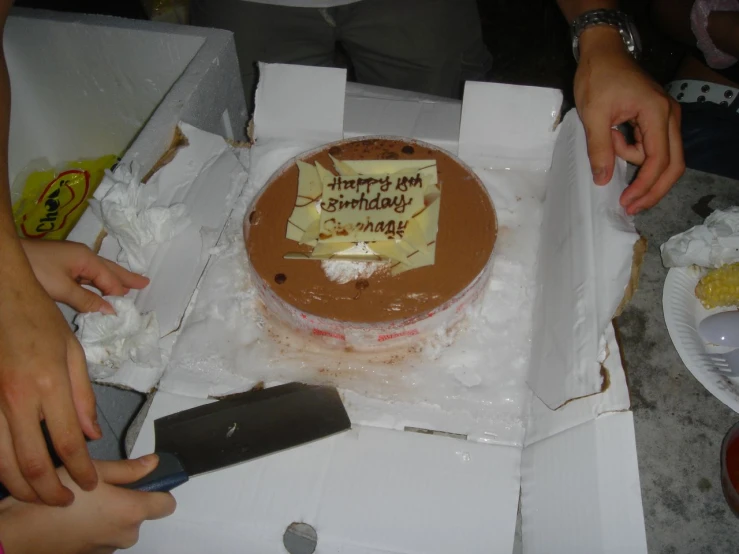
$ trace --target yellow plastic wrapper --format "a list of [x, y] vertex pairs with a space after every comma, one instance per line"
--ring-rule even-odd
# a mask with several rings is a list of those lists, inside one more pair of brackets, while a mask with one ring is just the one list
[[65, 238], [77, 222], [87, 207], [89, 199], [93, 194], [103, 178], [105, 170], [112, 167], [119, 159], [114, 155], [109, 155], [93, 160], [86, 160], [70, 162], [56, 168], [43, 169], [22, 174], [19, 178], [25, 180], [20, 199], [13, 206], [14, 221], [20, 236], [27, 238], [60, 240]]

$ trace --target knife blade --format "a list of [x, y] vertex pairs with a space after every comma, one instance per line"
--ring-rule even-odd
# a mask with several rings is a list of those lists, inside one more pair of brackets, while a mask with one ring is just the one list
[[127, 488], [144, 491], [168, 491], [184, 483], [196, 475], [220, 469], [321, 439], [349, 429], [351, 424], [338, 392], [334, 387], [289, 383], [284, 385], [237, 394], [214, 403], [190, 409], [155, 420], [155, 452], [159, 457], [159, 464], [153, 472], [136, 482], [123, 485]]

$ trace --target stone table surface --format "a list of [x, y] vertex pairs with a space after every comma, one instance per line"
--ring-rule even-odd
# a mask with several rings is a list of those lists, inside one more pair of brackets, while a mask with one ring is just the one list
[[670, 338], [663, 316], [662, 293], [667, 271], [662, 265], [659, 248], [668, 238], [702, 222], [708, 211], [739, 204], [739, 182], [695, 171], [688, 170], [662, 202], [636, 218], [637, 229], [650, 243], [643, 265], [639, 287], [630, 304], [616, 321], [628, 380], [634, 417], [646, 531], [650, 554], [734, 554], [739, 552], [739, 519], [733, 516], [723, 498], [719, 473], [719, 456], [721, 441], [731, 425], [739, 420], [739, 415], [715, 398], [695, 379], [682, 362]]
[[[667, 270], [662, 265], [658, 247], [670, 237], [702, 222], [708, 211], [739, 204], [739, 182], [695, 171], [688, 170], [662, 202], [636, 218], [637, 229], [650, 243], [644, 260], [639, 287], [630, 304], [616, 321], [626, 369], [634, 416], [646, 530], [650, 554], [739, 554], [739, 520], [733, 516], [723, 498], [719, 475], [719, 450], [724, 434], [739, 416], [711, 395], [687, 370], [674, 347], [665, 324], [662, 306], [662, 292]], [[132, 422], [126, 437], [126, 452], [130, 451], [148, 410], [150, 399]]]

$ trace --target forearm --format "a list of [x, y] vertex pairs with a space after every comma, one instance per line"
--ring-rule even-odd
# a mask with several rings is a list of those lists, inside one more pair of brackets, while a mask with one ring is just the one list
[[[0, 242], [0, 250], [5, 250], [8, 241], [18, 242], [12, 215], [8, 168], [9, 115], [10, 111], [10, 86], [8, 73], [1, 41], [0, 44]], [[3, 36], [0, 32], [0, 42]], [[0, 251], [0, 256], [4, 255]]]
[[8, 169], [8, 154], [10, 111], [10, 81], [3, 47], [4, 35], [4, 30], [12, 0], [0, 0], [0, 239], [4, 244], [9, 234], [15, 235], [12, 217]]
[[723, 52], [734, 57], [739, 57], [739, 12], [729, 12], [715, 11], [710, 14], [708, 18], [708, 33], [716, 47]]
[[15, 235], [12, 213], [9, 185], [8, 162], [9, 121], [10, 107], [10, 86], [8, 73], [3, 50], [0, 42], [0, 231], [4, 243], [8, 235]]
[[21, 245], [13, 222], [8, 169], [8, 154], [10, 107], [10, 82], [4, 52], [2, 46], [5, 24], [12, 2], [8, 0], [0, 0], [0, 280], [4, 283], [11, 281], [18, 283], [27, 282], [29, 278], [33, 279], [33, 275]]

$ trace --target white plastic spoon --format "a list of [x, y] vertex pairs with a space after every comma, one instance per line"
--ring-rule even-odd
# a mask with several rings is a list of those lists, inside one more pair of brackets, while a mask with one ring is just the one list
[[704, 319], [699, 323], [698, 330], [701, 337], [705, 342], [717, 345], [729, 347], [739, 347], [739, 311], [734, 310], [715, 314]]

